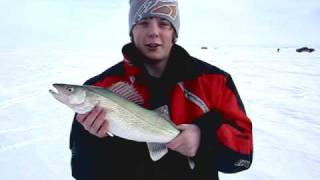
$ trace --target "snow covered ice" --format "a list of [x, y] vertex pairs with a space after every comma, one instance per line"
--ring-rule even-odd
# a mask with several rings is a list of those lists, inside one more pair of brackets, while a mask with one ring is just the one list
[[[198, 47], [185, 48], [194, 56], [200, 58], [223, 69], [231, 74], [235, 82], [246, 108], [247, 112], [253, 123], [254, 141], [254, 159], [250, 170], [235, 174], [220, 174], [221, 180], [237, 180], [241, 179], [254, 180], [298, 180], [302, 179], [315, 180], [320, 177], [320, 123], [319, 119], [320, 115], [320, 49], [316, 48], [315, 53], [296, 53], [294, 48], [281, 48], [280, 54], [276, 52], [277, 47], [273, 48], [213, 48], [209, 46], [209, 50], [202, 50]], [[54, 100], [48, 92], [52, 83], [60, 83], [81, 84], [87, 79], [101, 72], [122, 59], [120, 50], [109, 52], [105, 49], [1, 49], [0, 54], [0, 180], [54, 180], [58, 178], [62, 180], [71, 180], [70, 161], [70, 153], [68, 145], [69, 135], [73, 115], [72, 111]]]

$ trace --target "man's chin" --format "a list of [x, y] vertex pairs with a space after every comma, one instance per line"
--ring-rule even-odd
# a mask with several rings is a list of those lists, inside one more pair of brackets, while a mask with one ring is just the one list
[[158, 62], [163, 60], [164, 59], [161, 55], [154, 53], [148, 53], [144, 55], [146, 56], [146, 57], [153, 62]]

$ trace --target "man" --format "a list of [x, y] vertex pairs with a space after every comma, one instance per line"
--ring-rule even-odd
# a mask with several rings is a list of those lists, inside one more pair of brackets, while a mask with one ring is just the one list
[[[150, 159], [146, 144], [130, 141], [116, 137], [108, 137], [108, 120], [105, 116], [109, 113], [98, 106], [86, 114], [77, 114], [73, 123], [71, 134], [70, 145], [72, 152], [72, 172], [74, 177], [79, 180], [121, 179], [146, 180], [162, 180], [166, 179], [183, 180], [213, 180], [218, 179], [218, 171], [229, 173], [238, 172], [250, 168], [253, 152], [251, 123], [245, 112], [243, 105], [230, 75], [218, 68], [201, 61], [191, 56], [181, 47], [175, 44], [179, 33], [179, 13], [177, 0], [130, 0], [129, 28], [132, 42], [124, 46], [122, 50], [124, 57], [124, 61], [117, 64], [99, 75], [88, 80], [85, 84], [99, 86], [107, 88], [113, 84], [121, 81], [131, 84], [143, 99], [143, 107], [150, 109], [165, 107], [170, 119], [182, 132], [167, 145], [169, 153], [155, 163]], [[195, 166], [192, 170], [189, 165], [190, 160], [194, 162]]]

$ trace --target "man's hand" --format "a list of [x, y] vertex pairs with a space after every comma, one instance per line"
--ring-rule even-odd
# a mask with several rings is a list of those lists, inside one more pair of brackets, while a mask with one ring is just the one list
[[102, 138], [107, 136], [108, 130], [108, 122], [106, 119], [106, 110], [98, 106], [97, 106], [93, 108], [93, 110], [85, 114], [77, 114], [76, 116], [76, 120], [88, 131], [92, 134], [98, 137]]
[[197, 151], [200, 144], [200, 129], [198, 126], [191, 124], [182, 124], [176, 127], [181, 130], [183, 131], [180, 134], [167, 144], [167, 147], [172, 150], [176, 151], [182, 154], [183, 155], [190, 157], [194, 157], [195, 156]]

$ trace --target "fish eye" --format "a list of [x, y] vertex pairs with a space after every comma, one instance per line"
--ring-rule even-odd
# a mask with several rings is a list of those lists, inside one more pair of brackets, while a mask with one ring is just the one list
[[68, 92], [73, 92], [74, 90], [75, 89], [70, 87], [68, 88], [67, 89]]

